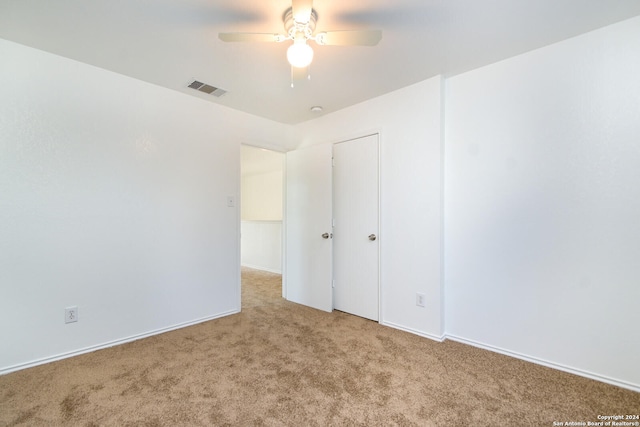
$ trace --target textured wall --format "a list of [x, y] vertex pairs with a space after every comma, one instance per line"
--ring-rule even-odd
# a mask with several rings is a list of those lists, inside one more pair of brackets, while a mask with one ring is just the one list
[[445, 195], [446, 332], [471, 341], [602, 377], [640, 386], [640, 342], [637, 329], [640, 318], [640, 164], [640, 17], [447, 80]]
[[[66, 354], [239, 310], [239, 208], [227, 206], [227, 196], [239, 197], [240, 142], [285, 141], [285, 127], [178, 93], [26, 47], [0, 40], [0, 198], [0, 371]], [[79, 306], [79, 323], [64, 325], [64, 307]]]

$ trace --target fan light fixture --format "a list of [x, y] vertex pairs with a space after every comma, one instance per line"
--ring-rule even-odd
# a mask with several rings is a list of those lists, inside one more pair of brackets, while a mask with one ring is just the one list
[[292, 45], [288, 48], [287, 53], [287, 59], [291, 66], [298, 68], [306, 68], [312, 61], [314, 53], [312, 48], [307, 44], [305, 39], [296, 39]]
[[309, 66], [314, 56], [314, 52], [308, 41], [313, 41], [319, 45], [346, 46], [375, 46], [381, 39], [383, 33], [379, 30], [358, 30], [334, 31], [315, 33], [318, 14], [313, 8], [313, 0], [291, 0], [291, 6], [284, 13], [282, 17], [285, 33], [281, 34], [275, 33], [219, 33], [219, 38], [225, 42], [278, 42], [293, 41], [292, 45], [287, 49], [287, 60], [291, 66], [292, 88], [294, 80], [310, 79]]

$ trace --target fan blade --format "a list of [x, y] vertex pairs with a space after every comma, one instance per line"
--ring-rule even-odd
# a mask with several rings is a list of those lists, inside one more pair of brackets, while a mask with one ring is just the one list
[[225, 42], [280, 42], [285, 40], [287, 38], [284, 36], [279, 34], [269, 33], [219, 33], [219, 39]]
[[338, 31], [324, 32], [316, 34], [315, 40], [318, 44], [323, 45], [350, 46], [373, 46], [378, 44], [382, 37], [382, 30], [348, 30], [346, 31]]
[[311, 18], [312, 9], [313, 5], [313, 0], [292, 0], [292, 15], [295, 22], [302, 23], [308, 23]]

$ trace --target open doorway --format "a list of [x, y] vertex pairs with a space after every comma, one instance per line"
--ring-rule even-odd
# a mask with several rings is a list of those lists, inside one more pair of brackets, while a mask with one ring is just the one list
[[[241, 260], [243, 287], [247, 278], [255, 275], [247, 274], [247, 270], [256, 270], [282, 276], [283, 197], [284, 167], [285, 153], [245, 145], [241, 145]], [[280, 277], [280, 293], [282, 293], [282, 281]]]

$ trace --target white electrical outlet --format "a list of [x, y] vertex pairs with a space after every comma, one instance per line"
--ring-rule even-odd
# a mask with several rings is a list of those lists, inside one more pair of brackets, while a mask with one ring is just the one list
[[65, 323], [70, 323], [77, 322], [78, 320], [78, 308], [79, 307], [75, 306], [73, 307], [69, 307], [65, 308]]
[[416, 293], [416, 305], [420, 307], [425, 307], [425, 295], [420, 293]]

